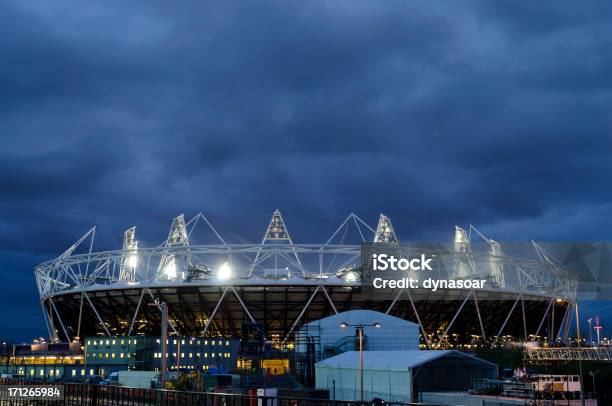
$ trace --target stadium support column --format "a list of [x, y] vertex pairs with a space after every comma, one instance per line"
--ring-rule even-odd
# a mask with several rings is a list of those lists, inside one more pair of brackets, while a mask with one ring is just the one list
[[87, 300], [99, 321], [105, 331], [107, 335], [107, 336], [111, 336], [111, 335], [105, 323], [98, 312], [88, 295], [84, 292], [82, 293], [84, 293]]
[[210, 315], [204, 328], [201, 334], [204, 336], [213, 320], [215, 315], [217, 312], [223, 300], [229, 289], [229, 287], [226, 287], [223, 292], [213, 311]]
[[545, 320], [554, 302], [554, 300], [550, 300], [547, 308], [543, 316], [535, 334], [537, 339], [539, 334]]
[[294, 322], [292, 326], [283, 340], [281, 344], [281, 346], [283, 346], [301, 319], [308, 308], [321, 287], [321, 285], [318, 285], [313, 293], [300, 313]]
[[136, 319], [142, 303], [144, 295], [146, 291], [145, 289], [142, 289], [136, 309], [127, 333], [127, 336], [130, 336], [132, 332]]
[[501, 334], [512, 314], [520, 299], [521, 301], [522, 299], [522, 295], [515, 300], [515, 301], [507, 316], [499, 330], [494, 340], [491, 345], [492, 349], [495, 345]]
[[80, 340], [80, 334], [82, 318], [82, 314], [84, 298], [84, 294], [85, 293], [81, 292], [80, 304], [79, 309], [79, 314], [77, 330], [77, 335], [75, 338], [78, 340]]

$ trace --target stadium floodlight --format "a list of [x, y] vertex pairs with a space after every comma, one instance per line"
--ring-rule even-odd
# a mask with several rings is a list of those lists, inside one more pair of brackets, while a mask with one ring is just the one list
[[168, 279], [174, 279], [177, 277], [176, 268], [176, 264], [174, 258], [171, 258], [168, 262], [164, 267], [164, 272]]
[[352, 271], [351, 271], [347, 273], [346, 273], [345, 277], [344, 277], [347, 282], [354, 282], [358, 281], [359, 277], [359, 276], [356, 272]]
[[225, 280], [230, 279], [232, 275], [232, 271], [231, 268], [227, 262], [224, 262], [221, 266], [217, 272], [217, 278], [221, 280]]
[[133, 269], [134, 269], [137, 267], [138, 263], [138, 256], [134, 254], [128, 257], [128, 266]]

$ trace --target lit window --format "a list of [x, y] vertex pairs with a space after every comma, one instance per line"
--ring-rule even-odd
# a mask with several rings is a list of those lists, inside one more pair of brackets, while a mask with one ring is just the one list
[[111, 356], [111, 358], [115, 358], [115, 353], [112, 353]]
[[90, 375], [93, 376], [94, 374], [94, 369], [90, 369]]
[[89, 340], [87, 340], [87, 344], [88, 346], [91, 345], [91, 341]]
[[156, 342], [158, 344], [160, 344], [160, 339], [157, 339]]
[[81, 372], [81, 376], [84, 376], [85, 374], [85, 369], [82, 369]]
[[193, 357], [193, 353], [189, 353], [189, 357], [192, 358]]
[[173, 340], [173, 344], [176, 345], [177, 344], [177, 340]]
[[106, 345], [109, 345], [110, 344], [110, 340], [106, 340]]
[[185, 345], [185, 340], [181, 340], [181, 345]]
[[184, 358], [185, 356], [185, 354], [183, 353], [181, 353], [181, 358]]
[[208, 341], [206, 339], [204, 342], [204, 345], [208, 345]]
[[208, 353], [204, 353], [204, 358], [208, 358]]
[[116, 345], [116, 340], [112, 340], [112, 345]]
[[31, 370], [30, 371], [30, 376], [34, 376], [35, 372], [35, 370], [33, 369]]
[[43, 376], [44, 376], [44, 370], [40, 370], [40, 375]]
[[109, 357], [109, 353], [105, 353], [105, 357], [108, 358]]
[[200, 343], [200, 340], [197, 340], [197, 345], [200, 345], [201, 341]]
[[121, 345], [125, 345], [125, 341], [123, 338], [120, 342]]
[[230, 345], [229, 341], [226, 341], [226, 346], [229, 346]]
[[120, 353], [120, 358], [124, 358], [124, 353]]

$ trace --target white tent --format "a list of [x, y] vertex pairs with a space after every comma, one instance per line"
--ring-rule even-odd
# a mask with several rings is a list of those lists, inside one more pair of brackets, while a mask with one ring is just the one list
[[[497, 365], [456, 350], [417, 351], [364, 351], [364, 400], [368, 401], [376, 397], [389, 401], [411, 402], [413, 398], [413, 391], [423, 391], [466, 390], [471, 387], [473, 378], [490, 377], [497, 377]], [[350, 351], [316, 363], [316, 388], [329, 390], [331, 399], [344, 400], [359, 400], [360, 390], [359, 351]]]

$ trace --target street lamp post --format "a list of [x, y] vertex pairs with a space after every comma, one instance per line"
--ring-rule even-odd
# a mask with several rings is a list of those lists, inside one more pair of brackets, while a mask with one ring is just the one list
[[364, 328], [368, 327], [372, 327], [379, 328], [382, 326], [380, 322], [375, 322], [370, 325], [356, 324], [349, 324], [345, 322], [340, 323], [340, 327], [344, 329], [350, 327], [355, 327], [358, 333], [359, 341], [359, 347], [360, 369], [360, 401], [363, 402], [364, 400], [364, 381], [363, 376], [364, 372], [363, 367], [363, 346]]

